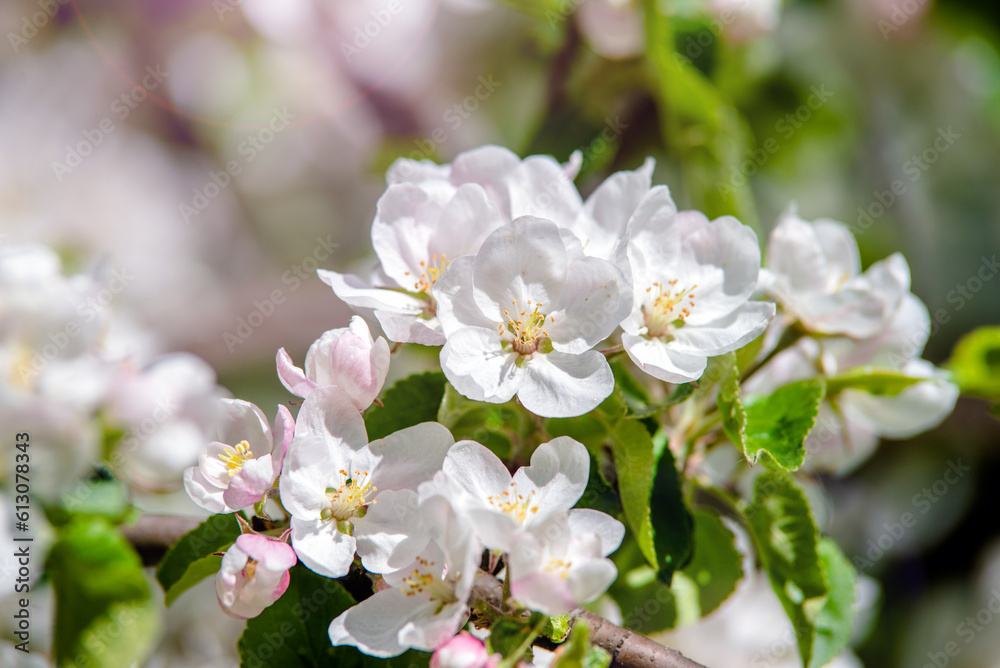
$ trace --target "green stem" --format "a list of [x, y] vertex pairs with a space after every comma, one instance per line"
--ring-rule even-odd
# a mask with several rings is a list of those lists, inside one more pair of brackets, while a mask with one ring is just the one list
[[506, 658], [500, 663], [498, 668], [514, 668], [532, 645], [535, 639], [541, 634], [541, 630], [548, 621], [548, 617], [543, 615], [537, 624], [533, 627], [531, 631], [525, 639], [512, 655]]

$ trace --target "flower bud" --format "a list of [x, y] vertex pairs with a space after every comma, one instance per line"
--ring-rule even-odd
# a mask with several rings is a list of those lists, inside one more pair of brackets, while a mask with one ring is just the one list
[[490, 655], [482, 641], [463, 631], [441, 646], [435, 651], [430, 661], [430, 668], [496, 668], [500, 658], [499, 654]]

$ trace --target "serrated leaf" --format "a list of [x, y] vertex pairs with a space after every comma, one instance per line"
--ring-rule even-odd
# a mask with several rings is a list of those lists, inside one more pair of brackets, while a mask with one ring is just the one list
[[819, 407], [825, 395], [825, 385], [822, 377], [788, 384], [768, 395], [750, 398], [745, 405], [744, 451], [751, 464], [757, 463], [763, 452], [770, 456], [764, 460], [766, 465], [775, 465], [784, 470], [796, 470], [802, 465], [805, 455], [804, 440], [815, 423]]
[[156, 576], [165, 592], [169, 592], [184, 577], [191, 565], [197, 561], [229, 546], [240, 534], [240, 527], [234, 514], [211, 516], [194, 529], [186, 534], [168, 550], [158, 566]]
[[197, 560], [191, 563], [181, 578], [165, 591], [165, 605], [169, 607], [180, 595], [206, 578], [215, 576], [220, 569], [222, 558], [213, 554]]
[[124, 668], [143, 663], [155, 645], [159, 614], [143, 572], [140, 558], [125, 538], [103, 518], [75, 518], [60, 531], [46, 561], [46, 570], [52, 578], [56, 604], [53, 650], [57, 665], [72, 668], [94, 666], [105, 668]]
[[879, 396], [895, 396], [909, 387], [926, 379], [909, 376], [893, 369], [872, 367], [856, 367], [826, 380], [826, 393], [831, 396], [844, 390], [856, 390]]
[[809, 668], [819, 668], [826, 665], [841, 653], [847, 646], [851, 637], [854, 618], [854, 606], [856, 595], [857, 573], [851, 564], [834, 541], [828, 538], [822, 538], [819, 543], [818, 550], [825, 580], [829, 591], [816, 621], [812, 657]]
[[813, 651], [813, 641], [820, 610], [828, 590], [824, 576], [818, 548], [819, 536], [806, 499], [788, 474], [777, 472], [766, 472], [756, 479], [753, 501], [744, 511], [761, 562], [775, 592], [792, 623], [803, 664], [809, 667]]
[[953, 373], [955, 381], [963, 393], [987, 399], [1000, 399], [1000, 326], [987, 326], [978, 328], [967, 334], [956, 344], [951, 357], [945, 366]]
[[666, 584], [670, 585], [674, 571], [685, 567], [692, 559], [694, 548], [694, 520], [684, 498], [681, 478], [671, 451], [667, 447], [657, 462], [649, 503], [654, 549], [657, 558], [658, 578]]
[[576, 624], [573, 629], [568, 641], [557, 650], [555, 658], [552, 664], [552, 668], [606, 668], [610, 665], [612, 657], [608, 652], [591, 644], [589, 637], [589, 629], [583, 624]]
[[736, 356], [732, 352], [728, 354], [711, 360], [705, 374], [714, 373], [719, 378], [717, 403], [721, 418], [721, 422], [724, 432], [736, 446], [745, 451], [746, 447], [745, 434], [747, 423], [747, 415], [740, 398], [739, 370], [736, 363]]
[[373, 407], [364, 416], [369, 441], [374, 441], [385, 437], [402, 429], [425, 422], [436, 421], [445, 391], [446, 380], [442, 372], [428, 372], [409, 376], [399, 381], [382, 396], [383, 407]]

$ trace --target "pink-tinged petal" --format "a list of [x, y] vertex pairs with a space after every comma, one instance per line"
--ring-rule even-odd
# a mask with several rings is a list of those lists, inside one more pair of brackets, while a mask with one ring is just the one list
[[376, 213], [371, 229], [372, 243], [383, 271], [402, 288], [412, 292], [421, 292], [416, 286], [419, 276], [424, 270], [421, 264], [430, 260], [428, 245], [442, 213], [443, 204], [433, 199], [427, 191], [414, 184], [391, 184], [378, 201]]
[[574, 609], [576, 605], [567, 581], [558, 575], [542, 571], [537, 571], [519, 578], [512, 576], [511, 587], [511, 594], [518, 601], [533, 610], [556, 616], [565, 614]]
[[211, 483], [201, 472], [198, 467], [190, 467], [184, 471], [183, 478], [185, 490], [189, 496], [198, 506], [213, 513], [224, 513], [233, 512], [234, 509], [227, 507], [223, 499], [224, 490]]
[[319, 269], [317, 274], [323, 282], [330, 286], [341, 300], [354, 307], [417, 315], [422, 312], [424, 305], [422, 300], [397, 290], [373, 287], [355, 275], [341, 274]]
[[251, 558], [258, 562], [269, 571], [275, 572], [292, 568], [298, 562], [295, 553], [291, 546], [283, 541], [259, 534], [248, 533], [237, 536], [236, 545]]
[[488, 668], [496, 662], [500, 655], [498, 654], [490, 655], [483, 641], [473, 636], [466, 631], [462, 631], [436, 649], [430, 660], [430, 668]]
[[279, 405], [277, 411], [272, 431], [273, 437], [273, 444], [271, 452], [274, 480], [280, 474], [285, 455], [294, 435], [295, 422], [288, 408], [283, 405]]
[[595, 351], [591, 350], [578, 354], [569, 354], [556, 351], [546, 354], [536, 353], [525, 366], [525, 379], [521, 384], [517, 393], [519, 399], [526, 409], [542, 417], [572, 417], [581, 415], [594, 409], [614, 391], [614, 377], [605, 356]]
[[337, 530], [336, 522], [299, 520], [293, 516], [291, 523], [292, 531], [292, 546], [299, 560], [311, 570], [321, 575], [332, 578], [342, 577], [348, 574], [354, 559], [356, 548], [356, 539]]
[[245, 440], [254, 453], [263, 453], [269, 451], [271, 444], [271, 430], [269, 422], [262, 410], [252, 403], [237, 399], [222, 398], [221, 401], [223, 408], [218, 431], [219, 435], [218, 442], [229, 445], [235, 445]]
[[283, 575], [279, 583], [273, 592], [272, 602], [278, 600], [286, 591], [290, 583], [290, 574], [287, 570]]
[[504, 403], [513, 397], [524, 377], [524, 371], [516, 366], [518, 354], [501, 350], [500, 337], [496, 330], [474, 327], [468, 327], [458, 330], [450, 335], [440, 354], [441, 366], [450, 383], [463, 395], [473, 400], [494, 403]]
[[360, 411], [368, 408], [381, 390], [388, 370], [390, 354], [386, 340], [380, 337], [377, 342], [373, 341], [367, 325], [363, 319], [358, 316], [354, 316], [348, 329], [342, 330], [331, 340], [329, 348], [329, 370], [331, 382], [342, 388], [354, 401]]
[[477, 257], [473, 276], [474, 298], [483, 314], [493, 322], [508, 322], [502, 310], [509, 310], [515, 301], [519, 309], [527, 308], [528, 299], [534, 304], [555, 305], [565, 289], [568, 260], [566, 248], [560, 236], [559, 227], [547, 220], [525, 216], [497, 230], [486, 239]]
[[494, 146], [484, 146], [458, 155], [452, 164], [450, 177], [453, 184], [476, 183], [483, 187], [491, 201], [496, 205], [505, 221], [512, 220], [510, 198], [509, 176], [519, 167], [521, 162], [518, 156], [505, 148]]
[[664, 381], [674, 383], [686, 383], [700, 378], [707, 365], [707, 357], [703, 355], [693, 355], [673, 350], [664, 341], [623, 333], [622, 338], [623, 346], [633, 362], [649, 375]]
[[318, 387], [317, 383], [307, 378], [304, 372], [301, 368], [295, 366], [291, 358], [284, 348], [280, 348], [276, 356], [276, 363], [277, 373], [280, 381], [284, 387], [296, 396], [304, 398], [310, 393]]
[[275, 479], [273, 466], [270, 453], [261, 457], [248, 460], [244, 463], [240, 471], [233, 475], [229, 485], [223, 494], [223, 500], [228, 507], [238, 509], [246, 508], [257, 503], [268, 489], [272, 487]]
[[529, 466], [520, 468], [513, 476], [513, 481], [521, 494], [535, 493], [533, 505], [538, 506], [540, 510], [532, 519], [536, 522], [540, 522], [556, 513], [562, 513], [573, 507], [583, 494], [589, 478], [590, 458], [586, 447], [571, 438], [564, 436], [540, 445], [532, 454]]

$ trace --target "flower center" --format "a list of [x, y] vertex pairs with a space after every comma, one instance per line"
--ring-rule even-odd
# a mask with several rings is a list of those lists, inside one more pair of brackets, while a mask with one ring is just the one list
[[672, 329], [683, 325], [684, 321], [690, 314], [695, 305], [695, 295], [693, 291], [697, 285], [681, 289], [677, 288], [678, 279], [670, 280], [666, 285], [656, 282], [646, 289], [647, 295], [646, 303], [642, 307], [648, 337], [668, 337]]
[[[522, 356], [528, 356], [539, 350], [544, 353], [551, 352], [552, 347], [548, 332], [544, 328], [547, 319], [550, 324], [555, 318], [539, 311], [543, 304], [539, 303], [532, 304], [530, 299], [527, 303], [528, 309], [522, 310], [513, 315], [508, 310], [504, 310], [503, 314], [507, 319], [506, 329], [502, 323], [498, 323], [498, 332], [505, 350], [516, 352]], [[515, 299], [511, 304], [516, 307], [517, 303]]]
[[243, 570], [244, 575], [246, 576], [248, 580], [253, 578], [256, 570], [257, 561], [251, 558], [247, 562], [247, 563]]
[[511, 482], [511, 491], [502, 491], [499, 495], [487, 497], [487, 501], [496, 508], [514, 519], [520, 524], [525, 523], [530, 515], [536, 514], [539, 510], [539, 506], [534, 504], [534, 498], [537, 492], [533, 490], [527, 495], [518, 493], [516, 484]]
[[[369, 471], [354, 470], [352, 477], [347, 470], [339, 470], [343, 482], [337, 487], [327, 487], [326, 492], [328, 507], [321, 509], [320, 518], [325, 521], [336, 521], [339, 529], [342, 533], [351, 534], [353, 528], [350, 523], [350, 519], [364, 517], [367, 511], [367, 494], [377, 492], [377, 488], [371, 483]], [[378, 503], [374, 499], [370, 503]]]
[[449, 583], [446, 572], [439, 576], [435, 570], [435, 562], [422, 558], [417, 558], [417, 565], [408, 577], [403, 580], [402, 592], [408, 597], [421, 595], [430, 600], [438, 603], [438, 612], [443, 606], [458, 600], [455, 596], [453, 583]]
[[254, 457], [247, 441], [243, 440], [234, 447], [226, 447], [219, 457], [226, 465], [227, 471], [230, 477], [238, 473], [246, 462]]
[[[419, 263], [421, 271], [414, 284], [414, 289], [419, 293], [423, 293], [429, 296], [434, 285], [449, 265], [446, 254], [442, 254], [439, 259], [437, 254], [433, 253], [429, 262], [421, 261]], [[405, 275], [410, 276], [412, 272], [405, 272]]]
[[548, 572], [559, 575], [563, 579], [567, 579], [572, 562], [562, 559], [550, 558], [544, 569]]

